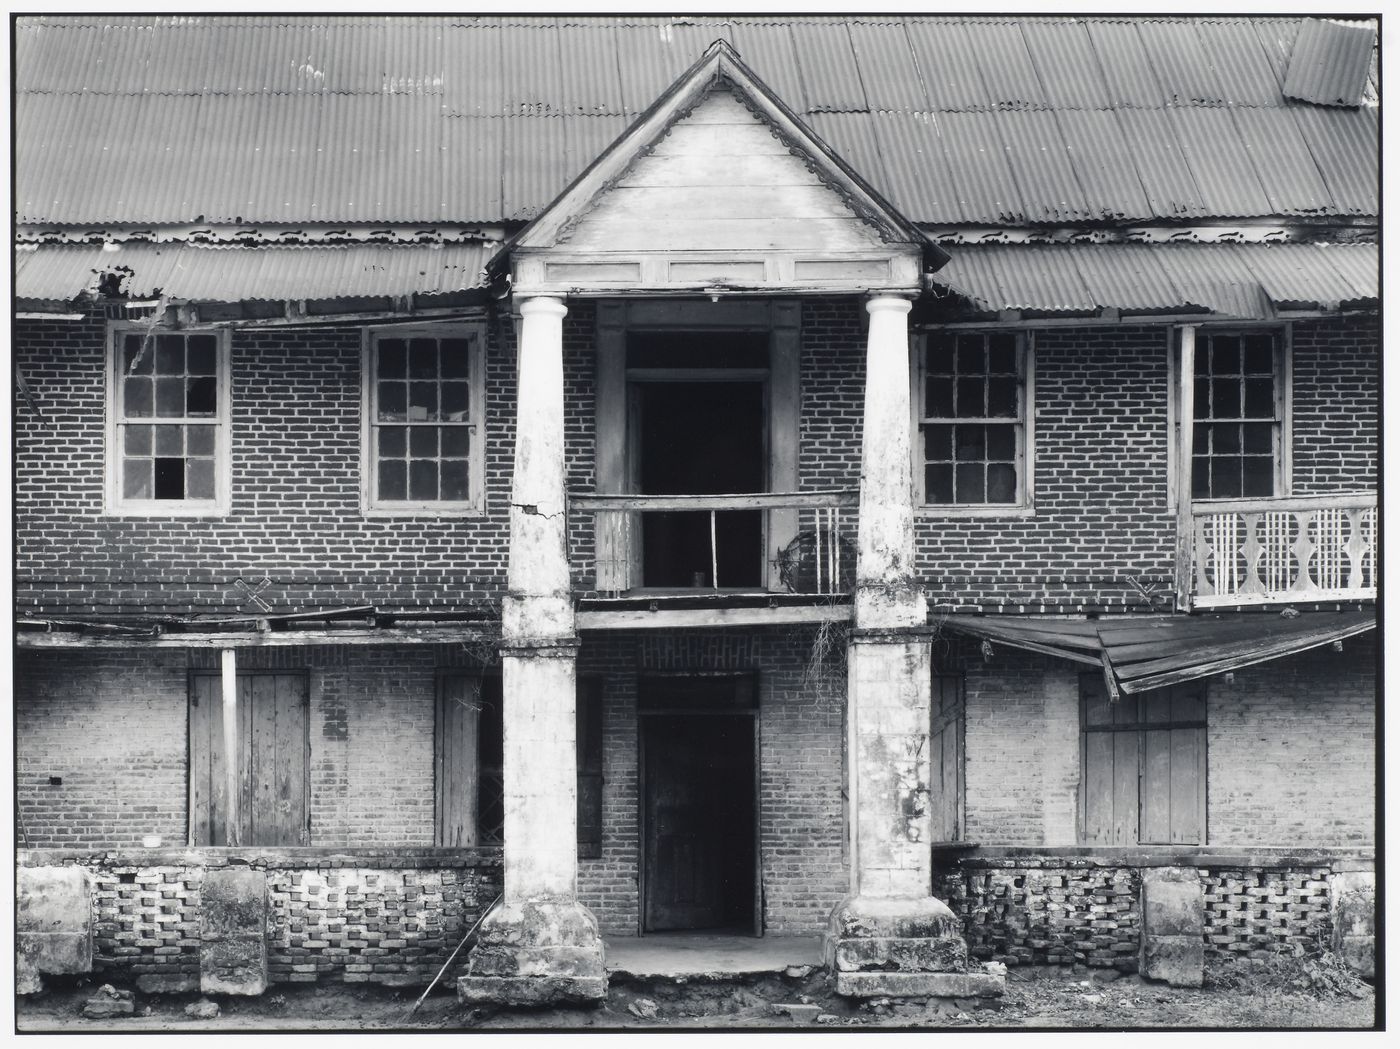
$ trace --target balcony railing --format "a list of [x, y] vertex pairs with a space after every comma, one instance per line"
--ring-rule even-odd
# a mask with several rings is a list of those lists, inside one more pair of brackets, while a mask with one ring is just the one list
[[[617, 596], [633, 589], [667, 587], [647, 578], [643, 547], [646, 515], [688, 515], [692, 536], [698, 533], [702, 540], [690, 544], [693, 571], [679, 589], [701, 591], [763, 590], [808, 595], [836, 595], [848, 593], [854, 584], [857, 491], [853, 489], [816, 492], [695, 495], [614, 495], [570, 494], [570, 511], [594, 514], [595, 589], [606, 596]], [[726, 527], [727, 516], [766, 514], [757, 524], [752, 559], [725, 546], [735, 546], [734, 532]]]
[[1190, 595], [1189, 606], [1200, 608], [1243, 605], [1375, 598], [1377, 590], [1376, 535], [1376, 495], [1358, 494], [1203, 502], [1193, 504], [1191, 511], [1191, 562], [1188, 578], [1178, 580], [1178, 593]]

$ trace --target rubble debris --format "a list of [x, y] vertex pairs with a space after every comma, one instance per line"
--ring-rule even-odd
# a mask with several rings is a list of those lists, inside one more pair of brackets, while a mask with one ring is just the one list
[[639, 1018], [644, 1019], [655, 1019], [660, 1009], [655, 1002], [646, 998], [639, 998], [628, 1005], [628, 1011]]
[[784, 1003], [773, 1003], [772, 1010], [775, 1014], [787, 1014], [795, 1023], [811, 1023], [815, 1021], [821, 1012], [820, 1007], [814, 1004], [782, 1002]]
[[100, 987], [95, 996], [85, 1002], [82, 1011], [83, 1015], [89, 1018], [105, 1018], [117, 1016], [129, 1016], [134, 1014], [134, 1002], [133, 993], [129, 990], [119, 990], [107, 983]]
[[217, 1018], [220, 1014], [220, 1008], [218, 1004], [206, 998], [201, 998], [199, 1001], [186, 1005], [184, 1011], [185, 1015], [191, 1018], [205, 1020]]

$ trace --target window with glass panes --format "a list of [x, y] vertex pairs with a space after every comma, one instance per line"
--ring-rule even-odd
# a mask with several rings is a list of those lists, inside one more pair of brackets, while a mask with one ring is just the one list
[[371, 334], [369, 362], [369, 438], [372, 505], [384, 508], [473, 508], [480, 499], [480, 366], [476, 333], [376, 333]]
[[1026, 443], [1026, 355], [1022, 337], [1013, 333], [960, 332], [930, 335], [925, 342], [921, 372], [920, 436], [922, 447], [922, 502], [931, 505], [1016, 505], [1024, 502]]
[[1192, 479], [1192, 498], [1235, 498], [1268, 497], [1280, 494], [1282, 415], [1279, 338], [1275, 332], [1212, 332], [1201, 330], [1196, 334]]
[[114, 504], [119, 508], [218, 505], [224, 480], [223, 429], [227, 424], [224, 334], [209, 332], [167, 332], [119, 329], [114, 332], [115, 350], [114, 412], [117, 465]]

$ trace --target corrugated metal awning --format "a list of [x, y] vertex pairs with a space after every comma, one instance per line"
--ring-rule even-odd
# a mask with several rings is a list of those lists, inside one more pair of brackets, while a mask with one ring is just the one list
[[1304, 612], [1291, 616], [1272, 614], [1151, 615], [1109, 620], [1066, 620], [1029, 617], [949, 615], [942, 624], [961, 633], [1102, 668], [1105, 675], [1121, 692], [1136, 693], [1234, 670], [1341, 640], [1375, 628], [1375, 612]]
[[1281, 310], [1377, 306], [1379, 299], [1378, 248], [1373, 244], [1061, 244], [1052, 245], [949, 245], [950, 261], [933, 280], [968, 299], [982, 313], [1015, 310], [1034, 315], [1085, 315], [1111, 308], [1138, 314], [1198, 312], [1251, 320], [1272, 319]]
[[484, 242], [464, 244], [228, 247], [193, 244], [35, 245], [15, 249], [15, 295], [18, 300], [67, 301], [94, 290], [105, 274], [124, 276], [121, 290], [132, 299], [166, 297], [177, 300], [227, 302], [266, 300], [275, 301], [446, 294], [481, 287], [483, 265], [499, 245]]

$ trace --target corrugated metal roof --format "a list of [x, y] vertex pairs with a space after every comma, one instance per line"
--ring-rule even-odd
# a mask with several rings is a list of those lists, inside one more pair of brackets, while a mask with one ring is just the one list
[[1277, 615], [1202, 614], [1143, 615], [1109, 619], [1081, 620], [1009, 615], [984, 616], [950, 615], [941, 624], [961, 633], [1090, 665], [1101, 665], [1120, 691], [1131, 694], [1211, 676], [1265, 662], [1358, 635], [1376, 628], [1376, 613], [1308, 611], [1287, 619]]
[[95, 288], [100, 274], [130, 270], [124, 291], [134, 298], [150, 298], [162, 294], [173, 299], [202, 301], [289, 300], [441, 294], [480, 287], [482, 266], [498, 244], [398, 245], [218, 247], [193, 244], [161, 245], [139, 243], [123, 245], [114, 250], [84, 245], [45, 245], [15, 250], [15, 296], [21, 300], [67, 301]]
[[1251, 244], [1208, 245], [1188, 244], [1076, 245], [968, 245], [949, 248], [952, 259], [934, 278], [968, 298], [984, 312], [1018, 310], [1041, 314], [1085, 314], [1112, 307], [1131, 313], [1208, 311], [1235, 319], [1270, 319], [1277, 309], [1334, 308], [1339, 304], [1373, 304], [1379, 301], [1378, 251], [1375, 245]]
[[1282, 92], [1288, 97], [1325, 105], [1356, 106], [1362, 102], [1376, 38], [1374, 26], [1363, 23], [1346, 23], [1321, 18], [1305, 20], [1300, 28], [1289, 58]]
[[1269, 201], [1237, 130], [1230, 111], [1226, 109], [1183, 108], [1167, 110], [1200, 196], [1201, 209], [1208, 215], [1250, 217], [1270, 214]]
[[[246, 16], [29, 16], [16, 21], [16, 218], [23, 224], [242, 222], [497, 222], [535, 215], [594, 157], [579, 155], [583, 142], [611, 142], [622, 114], [640, 114], [718, 36], [732, 40], [744, 60], [802, 119], [852, 150], [844, 159], [924, 224], [1049, 222], [1124, 217], [1135, 221], [1323, 214], [1376, 215], [1379, 199], [1376, 113], [1286, 101], [1280, 91], [1295, 49], [1324, 65], [1357, 49], [1349, 26], [1343, 44], [1309, 45], [1298, 18], [836, 17], [401, 17]], [[937, 189], [920, 189], [914, 160], [938, 144]], [[906, 126], [921, 146], [898, 143], [889, 132]], [[987, 114], [1020, 113], [1002, 125]]]

